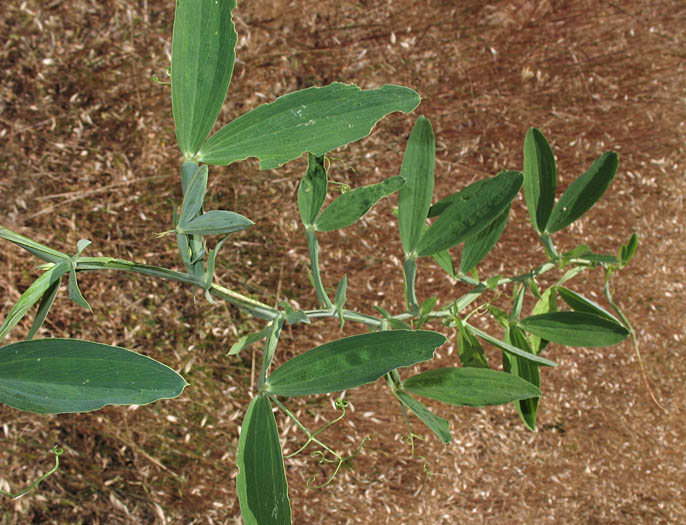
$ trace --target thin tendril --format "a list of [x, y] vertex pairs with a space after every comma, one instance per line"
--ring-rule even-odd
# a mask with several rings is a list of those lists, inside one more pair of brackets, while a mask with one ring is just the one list
[[54, 446], [52, 451], [55, 455], [55, 464], [51, 470], [50, 470], [31, 484], [28, 487], [17, 493], [6, 492], [6, 491], [0, 489], [0, 494], [1, 494], [10, 498], [13, 499], [19, 498], [29, 492], [36, 487], [39, 483], [47, 478], [57, 471], [59, 467], [59, 456], [63, 454], [64, 450], [58, 446]]
[[669, 412], [660, 404], [649, 383], [644, 364], [640, 351], [636, 333], [631, 324], [619, 306], [613, 301], [611, 292], [610, 279], [613, 271], [609, 268], [605, 268], [605, 283], [604, 288], [606, 299], [610, 305], [617, 314], [624, 325], [629, 331], [632, 337], [632, 342], [639, 364], [643, 381], [650, 396], [655, 405], [661, 409], [665, 413]]
[[344, 418], [346, 413], [346, 409], [349, 403], [343, 398], [340, 398], [335, 401], [335, 407], [343, 412], [339, 416], [322, 427], [310, 435], [309, 436], [307, 441], [298, 450], [284, 457], [287, 459], [293, 457], [301, 452], [313, 441], [314, 437]]
[[[331, 483], [344, 463], [356, 458], [363, 449], [365, 442], [371, 439], [367, 434], [362, 440], [357, 449], [350, 455], [346, 457], [343, 457], [336, 455], [339, 459], [336, 467], [332, 475], [323, 484], [315, 485], [316, 476], [309, 478], [305, 484], [310, 488], [322, 489]], [[311, 455], [311, 457], [315, 457], [319, 456], [319, 464], [328, 463], [333, 463], [336, 461], [327, 459], [321, 451], [314, 451]]]

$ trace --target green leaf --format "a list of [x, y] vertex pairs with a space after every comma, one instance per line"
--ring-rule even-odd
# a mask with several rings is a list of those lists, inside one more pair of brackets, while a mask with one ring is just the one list
[[81, 254], [88, 246], [92, 244], [91, 240], [85, 239], [80, 239], [77, 243], [77, 249], [76, 251], [75, 258], [78, 258]]
[[617, 324], [622, 324], [619, 320], [609, 312], [596, 303], [573, 291], [562, 286], [556, 286], [557, 293], [574, 312], [580, 312], [597, 315]]
[[557, 177], [555, 159], [551, 148], [543, 134], [537, 128], [530, 128], [526, 135], [524, 145], [524, 193], [531, 221], [537, 232], [544, 232], [554, 205]]
[[209, 292], [212, 286], [214, 275], [216, 262], [216, 258], [223, 244], [228, 237], [225, 237], [218, 241], [214, 248], [210, 252], [207, 259], [207, 269], [204, 277], [205, 295], [207, 300], [212, 304], [216, 303]]
[[285, 312], [285, 319], [288, 324], [292, 325], [300, 323], [311, 324], [310, 320], [306, 313], [302, 310], [297, 310], [293, 309], [287, 301], [280, 301], [279, 306], [283, 307]]
[[178, 224], [176, 230], [178, 233], [199, 235], [215, 235], [232, 233], [237, 231], [244, 230], [254, 225], [254, 222], [241, 215], [234, 212], [221, 210], [211, 210], [196, 218], [184, 225]]
[[43, 245], [4, 227], [0, 227], [0, 238], [3, 238], [23, 248], [43, 260], [57, 264], [64, 261], [69, 261], [71, 257], [63, 253]]
[[394, 393], [401, 403], [411, 411], [440, 439], [443, 444], [447, 444], [451, 441], [450, 426], [449, 421], [434, 414], [422, 403], [401, 390], [396, 390]]
[[244, 418], [239, 440], [237, 462], [239, 470], [236, 485], [244, 525], [291, 525], [291, 513], [288, 489], [278, 431], [268, 398], [264, 395], [257, 395], [250, 404]]
[[61, 278], [54, 281], [47, 289], [42, 298], [30, 329], [26, 336], [26, 340], [31, 340], [38, 331], [44, 322], [51, 308], [58, 293], [61, 283]]
[[495, 245], [503, 232], [507, 223], [511, 206], [509, 203], [501, 214], [486, 227], [480, 231], [475, 235], [468, 237], [465, 241], [461, 257], [460, 272], [466, 274], [468, 273], [482, 261]]
[[439, 202], [430, 209], [430, 216], [440, 214], [434, 223], [424, 232], [417, 246], [418, 256], [425, 256], [432, 255], [456, 245], [485, 228], [505, 210], [518, 192], [522, 184], [522, 173], [513, 171], [505, 171], [494, 177], [476, 182], [459, 192]]
[[637, 249], [638, 245], [638, 238], [636, 233], [633, 233], [627, 243], [621, 246], [619, 253], [620, 266], [624, 267], [629, 263], [633, 257]]
[[77, 280], [76, 273], [73, 264], [69, 271], [68, 289], [70, 298], [78, 305], [83, 307], [87, 309], [92, 313], [92, 309], [88, 303], [83, 296], [79, 288]]
[[317, 231], [330, 231], [347, 227], [351, 225], [364, 215], [381, 199], [397, 191], [402, 187], [406, 180], [399, 176], [394, 176], [379, 183], [353, 189], [337, 197], [316, 219], [314, 224]]
[[[532, 363], [519, 357], [503, 352], [502, 355], [504, 371], [527, 381], [540, 389], [540, 376], [539, 367]], [[514, 404], [523, 422], [529, 430], [535, 431], [536, 425], [536, 417], [539, 397], [532, 397], [527, 399], [515, 400]], [[518, 326], [510, 326], [506, 331], [505, 340], [509, 343], [527, 352], [532, 353], [532, 350], [528, 344], [525, 334]]]
[[464, 325], [459, 317], [455, 316], [455, 321], [458, 328], [457, 340], [458, 348], [458, 353], [460, 361], [463, 367], [484, 368], [488, 368], [488, 362], [483, 348], [476, 337], [471, 332], [468, 327]]
[[[535, 305], [532, 311], [533, 315], [558, 311], [556, 287], [551, 286], [543, 293]], [[532, 349], [535, 354], [539, 354], [547, 345], [550, 342], [535, 335], [531, 335], [530, 338]]]
[[607, 152], [595, 161], [587, 172], [577, 178], [565, 191], [555, 206], [545, 228], [546, 232], [553, 233], [561, 230], [576, 220], [589, 210], [602, 196], [608, 188], [616, 173], [618, 166], [618, 155], [614, 152]]
[[415, 250], [424, 229], [433, 194], [434, 182], [435, 144], [434, 134], [429, 120], [421, 115], [417, 120], [410, 135], [406, 148], [401, 169], [401, 175], [406, 181], [405, 185], [400, 189], [398, 196], [398, 224], [402, 245], [406, 257], [410, 256]]
[[458, 277], [455, 271], [454, 265], [449, 250], [444, 250], [431, 255], [432, 257], [441, 268], [451, 277], [455, 279]]
[[184, 157], [189, 158], [196, 153], [214, 125], [226, 96], [233, 70], [237, 37], [231, 14], [236, 5], [235, 0], [177, 0], [172, 43], [172, 106], [178, 144]]
[[297, 356], [287, 362], [271, 374], [266, 383], [267, 390], [273, 394], [284, 396], [296, 396], [341, 391], [373, 382], [391, 370], [412, 365], [432, 358], [436, 348], [445, 342], [446, 338], [437, 332], [400, 330], [369, 333], [348, 337], [324, 344]]
[[39, 339], [15, 343], [2, 348], [0, 352], [0, 402], [21, 410], [38, 413], [64, 413], [85, 412], [99, 409], [106, 405], [147, 404], [158, 400], [177, 397], [187, 385], [182, 377], [170, 368], [150, 358], [123, 348], [87, 341], [71, 339]]
[[343, 329], [345, 320], [343, 316], [343, 311], [345, 303], [347, 299], [347, 277], [345, 274], [338, 285], [335, 297], [334, 303], [334, 307], [337, 313], [338, 317], [340, 321], [340, 326], [341, 330]]
[[419, 309], [420, 316], [424, 317], [428, 315], [428, 314], [432, 312], [437, 302], [437, 297], [433, 296], [424, 300], [421, 305]]
[[258, 157], [261, 169], [275, 168], [308, 152], [320, 156], [334, 149], [367, 136], [376, 122], [388, 114], [397, 111], [410, 112], [420, 103], [420, 96], [409, 88], [391, 85], [386, 85], [378, 89], [363, 91], [355, 85], [335, 83], [325, 87], [314, 87], [284, 95], [271, 103], [263, 105], [239, 117], [221, 129], [204, 144], [199, 153], [200, 160], [209, 164], [227, 165], [250, 157]]
[[299, 211], [304, 225], [309, 226], [313, 224], [326, 198], [328, 184], [327, 173], [325, 167], [325, 156], [318, 157], [310, 153], [308, 155], [308, 168], [306, 174], [301, 181], [298, 190], [298, 194], [297, 198]]
[[7, 334], [26, 314], [31, 307], [49, 290], [54, 283], [60, 281], [61, 277], [69, 271], [69, 263], [63, 261], [46, 271], [33, 282], [24, 292], [17, 301], [0, 327], [0, 342]]
[[564, 311], [562, 312], [553, 312], [531, 316], [520, 321], [519, 326], [533, 334], [556, 343], [570, 346], [593, 347], [611, 346], [620, 342], [629, 336], [629, 331], [624, 327], [604, 317], [583, 312], [574, 312]]
[[184, 196], [178, 223], [182, 228], [199, 215], [201, 211], [205, 197], [208, 180], [208, 167], [204, 165], [198, 167], [192, 175], [184, 191]]
[[230, 350], [226, 355], [235, 355], [239, 353], [246, 347], [265, 338], [270, 331], [270, 325], [266, 325], [261, 331], [257, 333], [253, 333], [242, 336], [237, 342], [233, 344]]
[[483, 406], [504, 404], [516, 400], [540, 396], [540, 389], [525, 380], [503, 372], [482, 368], [464, 368], [449, 367], [434, 369], [411, 377], [402, 383], [402, 388], [414, 394], [432, 399], [455, 406]]

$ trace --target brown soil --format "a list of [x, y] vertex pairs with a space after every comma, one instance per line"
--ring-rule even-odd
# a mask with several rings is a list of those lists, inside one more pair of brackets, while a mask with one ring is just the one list
[[[254, 1], [241, 3], [235, 13], [239, 36], [238, 61], [221, 123], [291, 90], [338, 80], [368, 88], [390, 83], [412, 86], [424, 97], [418, 112], [430, 117], [437, 135], [437, 195], [441, 197], [502, 168], [521, 168], [523, 136], [530, 125], [543, 129], [556, 151], [562, 188], [610, 148], [620, 154], [620, 170], [609, 194], [576, 226], [556, 239], [564, 250], [583, 242], [600, 251], [613, 252], [636, 230], [641, 240], [636, 258], [615, 280], [615, 294], [638, 331], [648, 378], [667, 413], [652, 404], [630, 343], [600, 350], [551, 346], [545, 355], [561, 365], [544, 371], [538, 432], [525, 431], [512, 406], [481, 409], [432, 408], [452, 422], [453, 442], [445, 448], [431, 435], [411, 455], [399, 407], [381, 384], [348, 392], [354, 409], [324, 439], [349, 454], [369, 435], [362, 452], [322, 491], [305, 487], [308, 477], [330, 474], [304, 454], [286, 462], [295, 524], [368, 523], [686, 523], [686, 383], [684, 210], [686, 150], [686, 6], [680, 0], [572, 0], [462, 1]], [[58, 249], [72, 251], [80, 237], [94, 241], [88, 252], [179, 267], [172, 238], [155, 239], [154, 234], [169, 228], [172, 203], [181, 201], [169, 88], [150, 81], [168, 68], [174, 2], [8, 0], [0, 4], [0, 185], [0, 223]], [[82, 288], [94, 310], [93, 316], [71, 304], [64, 289], [42, 335], [77, 337], [133, 348], [178, 368], [192, 385], [180, 398], [137, 408], [111, 407], [91, 414], [36, 416], [1, 406], [0, 488], [18, 489], [51, 467], [53, 444], [64, 446], [61, 471], [21, 500], [2, 499], [3, 523], [240, 523], [235, 489], [237, 432], [248, 400], [255, 348], [234, 359], [224, 355], [238, 336], [261, 325], [232, 307], [207, 304], [202, 295], [173, 284], [112, 272], [81, 277]], [[302, 159], [276, 171], [259, 172], [255, 160], [211, 170], [210, 205], [243, 213], [258, 224], [222, 252], [219, 282], [272, 304], [285, 299], [306, 309], [316, 303], [308, 282], [306, 249], [293, 197], [305, 165]], [[397, 312], [402, 309], [401, 252], [389, 199], [355, 227], [320, 238], [325, 281], [332, 285], [347, 273], [349, 306], [370, 313], [375, 303]], [[355, 186], [398, 174], [405, 142], [415, 116], [393, 115], [379, 124], [370, 138], [332, 153], [331, 177]], [[480, 268], [482, 275], [519, 272], [544, 259], [519, 199], [504, 238]], [[0, 307], [4, 315], [37, 275], [36, 260], [7, 243], [0, 254]], [[280, 346], [280, 360], [335, 336], [335, 322], [288, 328]], [[420, 264], [419, 297], [437, 295], [442, 305], [461, 291], [430, 262]], [[328, 397], [321, 396], [290, 405], [313, 427], [335, 415]], [[291, 423], [279, 418], [286, 448], [293, 451], [304, 438]], [[573, 288], [602, 296], [600, 272], [576, 280]], [[439, 364], [456, 362], [448, 347], [440, 351]], [[20, 339], [28, 328], [26, 321], [12, 333], [9, 342]]]

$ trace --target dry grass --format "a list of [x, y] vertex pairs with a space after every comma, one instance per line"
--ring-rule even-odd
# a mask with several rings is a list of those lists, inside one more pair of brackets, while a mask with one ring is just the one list
[[[238, 61], [222, 122], [288, 91], [338, 80], [373, 88], [387, 82], [412, 86], [424, 96], [419, 111], [431, 118], [438, 140], [437, 195], [442, 197], [478, 178], [521, 165], [521, 145], [526, 129], [535, 124], [552, 140], [564, 187], [602, 152], [612, 148], [620, 153], [620, 171], [609, 196], [558, 241], [565, 249], [584, 241], [599, 250], [615, 250], [635, 229], [642, 240], [635, 260], [616, 280], [615, 294], [638, 329], [648, 376], [668, 413], [655, 409], [642, 383], [630, 344], [600, 350], [552, 348], [546, 354], [561, 366], [545, 371], [538, 432], [526, 433], [511, 406], [478, 410], [434, 408], [452, 422], [454, 442], [444, 448], [431, 436], [416, 449], [429, 463], [410, 454], [399, 408], [379, 384], [349, 392], [353, 411], [325, 438], [349, 453], [368, 435], [363, 452], [324, 490], [308, 490], [306, 479], [323, 473], [306, 455], [287, 462], [296, 523], [678, 523], [686, 521], [684, 478], [686, 468], [684, 300], [685, 90], [686, 8], [678, 0], [609, 2], [587, 0], [483, 2], [408, 1], [291, 3], [255, 0], [237, 8]], [[1, 223], [59, 249], [72, 250], [80, 237], [95, 241], [88, 252], [177, 266], [176, 250], [169, 239], [155, 240], [153, 234], [169, 228], [171, 203], [181, 198], [168, 88], [149, 81], [168, 68], [173, 2], [11, 1], [0, 4], [0, 157]], [[82, 277], [82, 289], [96, 312], [86, 316], [63, 295], [45, 327], [45, 336], [81, 337], [140, 350], [179, 369], [192, 385], [181, 398], [135, 409], [109, 408], [93, 414], [36, 417], [0, 406], [3, 428], [0, 485], [16, 488], [49, 468], [53, 443], [64, 445], [63, 469], [33, 493], [17, 501], [3, 500], [3, 523], [240, 523], [234, 480], [238, 430], [249, 395], [252, 355], [224, 357], [237, 335], [260, 325], [229, 306], [211, 305], [179, 286], [112, 273]], [[285, 298], [306, 307], [315, 304], [306, 276], [306, 251], [293, 197], [304, 162], [260, 173], [254, 160], [211, 172], [211, 204], [245, 214], [258, 224], [222, 253], [220, 282], [272, 304]], [[321, 237], [326, 283], [335, 283], [347, 273], [350, 305], [366, 312], [376, 303], [396, 312], [402, 305], [398, 241], [387, 201], [358, 226]], [[392, 115], [367, 140], [332, 153], [332, 178], [355, 185], [397, 174], [413, 116]], [[522, 270], [541, 257], [519, 199], [505, 237], [480, 270], [484, 275]], [[33, 260], [9, 246], [0, 253], [0, 307], [5, 313], [36, 275]], [[314, 328], [292, 327], [283, 336], [281, 359], [328, 339], [336, 324], [323, 322]], [[419, 297], [437, 295], [442, 302], [455, 295], [455, 286], [429, 263], [420, 265]], [[313, 426], [335, 415], [326, 396], [292, 405]], [[281, 419], [285, 446], [292, 451], [303, 437]], [[577, 281], [576, 289], [600, 289], [600, 274]], [[439, 353], [443, 364], [456, 360], [449, 347]], [[25, 324], [11, 335], [20, 339]]]

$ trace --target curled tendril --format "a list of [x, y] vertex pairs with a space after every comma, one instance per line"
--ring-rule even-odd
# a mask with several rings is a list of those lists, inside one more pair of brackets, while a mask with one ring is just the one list
[[171, 85], [171, 82], [167, 81], [163, 81], [156, 75], [152, 75], [152, 81], [154, 84], [163, 85]]
[[55, 464], [52, 469], [36, 480], [28, 486], [28, 487], [17, 493], [13, 493], [0, 490], [0, 494], [8, 497], [12, 499], [15, 499], [24, 495], [36, 487], [42, 481], [57, 471], [59, 467], [59, 456], [64, 453], [64, 449], [63, 449], [57, 445], [53, 447], [52, 451], [55, 456]]
[[337, 463], [336, 467], [333, 473], [324, 483], [317, 485], [315, 483], [317, 476], [313, 476], [307, 480], [306, 484], [308, 488], [320, 489], [325, 487], [333, 481], [343, 464], [357, 457], [362, 450], [366, 441], [371, 440], [370, 436], [367, 435], [363, 438], [358, 447], [350, 456], [342, 457], [336, 454], [337, 459], [335, 460], [328, 459], [322, 451], [315, 451], [310, 454], [311, 457], [319, 457], [318, 462], [320, 465], [326, 463]]

